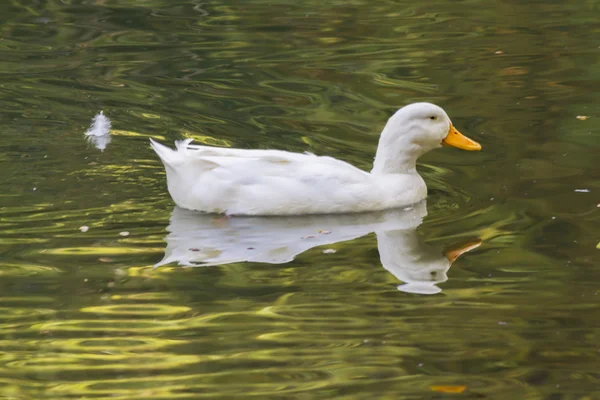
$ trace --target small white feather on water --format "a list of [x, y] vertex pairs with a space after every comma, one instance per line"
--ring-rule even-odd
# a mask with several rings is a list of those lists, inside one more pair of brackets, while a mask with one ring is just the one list
[[92, 123], [90, 127], [85, 133], [87, 140], [93, 144], [99, 150], [103, 151], [111, 141], [110, 133], [111, 123], [108, 117], [105, 116], [102, 111], [93, 118]]

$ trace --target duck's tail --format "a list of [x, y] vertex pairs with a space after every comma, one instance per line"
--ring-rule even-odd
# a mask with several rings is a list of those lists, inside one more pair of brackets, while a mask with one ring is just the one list
[[160, 158], [163, 163], [167, 167], [171, 167], [177, 164], [183, 160], [185, 152], [187, 145], [194, 139], [187, 139], [180, 141], [175, 141], [176, 149], [172, 149], [157, 142], [150, 137], [150, 143], [153, 149], [157, 154]]

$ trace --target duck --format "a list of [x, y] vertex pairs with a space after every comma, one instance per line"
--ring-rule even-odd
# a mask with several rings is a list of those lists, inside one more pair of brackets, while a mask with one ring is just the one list
[[266, 150], [225, 148], [191, 144], [191, 138], [175, 142], [175, 150], [150, 139], [151, 146], [165, 166], [168, 190], [176, 205], [185, 209], [231, 216], [273, 216], [353, 213], [388, 210], [415, 204], [427, 197], [427, 185], [416, 169], [417, 159], [424, 154], [443, 145], [470, 151], [481, 151], [481, 145], [458, 131], [442, 107], [429, 103], [414, 103], [402, 107], [390, 117], [381, 133], [372, 168], [369, 173], [347, 162], [328, 156], [320, 156], [310, 153], [297, 153], [273, 149]]

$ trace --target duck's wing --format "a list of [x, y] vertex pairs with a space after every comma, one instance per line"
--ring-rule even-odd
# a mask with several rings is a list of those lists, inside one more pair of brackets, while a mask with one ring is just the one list
[[[296, 161], [301, 161], [306, 162], [307, 158], [319, 158], [312, 153], [295, 153], [279, 150], [264, 150], [224, 148], [190, 144], [194, 139], [187, 139], [175, 142], [176, 148], [172, 149], [150, 139], [152, 147], [159, 156], [165, 165], [169, 165], [173, 166], [187, 162], [214, 160], [213, 162], [219, 161], [224, 164], [230, 164], [247, 160], [261, 161], [279, 164], [285, 164]], [[217, 167], [218, 163], [212, 166]]]
[[312, 179], [325, 176], [332, 179], [337, 178], [349, 182], [356, 180], [361, 181], [368, 178], [370, 174], [344, 161], [325, 156], [317, 156], [311, 153], [295, 153], [279, 150], [254, 150], [223, 148], [188, 144], [194, 139], [188, 139], [176, 142], [176, 150], [171, 149], [152, 140], [151, 145], [160, 157], [164, 164], [174, 167], [190, 164], [196, 167], [202, 166], [201, 170], [205, 172], [221, 169], [221, 173], [231, 173], [241, 176], [279, 176]]
[[185, 150], [190, 150], [189, 155], [196, 157], [208, 157], [212, 156], [223, 157], [240, 158], [244, 159], [251, 158], [256, 159], [263, 158], [277, 160], [287, 160], [302, 159], [306, 156], [311, 156], [316, 157], [314, 154], [306, 152], [307, 153], [296, 153], [280, 150], [268, 150], [246, 149], [227, 148], [206, 146], [202, 145], [195, 145], [189, 144], [192, 139], [187, 139], [180, 143], [178, 148], [182, 148]]

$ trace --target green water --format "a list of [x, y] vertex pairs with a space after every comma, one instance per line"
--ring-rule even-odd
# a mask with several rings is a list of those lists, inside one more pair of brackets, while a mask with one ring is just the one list
[[[600, 228], [598, 146], [600, 127], [599, 1], [566, 2], [334, 0], [330, 1], [70, 0], [15, 0], [0, 2], [0, 399], [447, 399], [600, 399]], [[175, 210], [166, 190], [164, 169], [147, 143], [150, 136], [167, 143], [190, 136], [203, 143], [244, 148], [273, 148], [335, 156], [369, 170], [381, 128], [394, 109], [413, 101], [431, 101], [444, 107], [459, 130], [484, 145], [480, 154], [442, 148], [423, 157], [419, 167], [431, 191], [427, 203], [395, 215], [299, 221], [223, 220]], [[174, 262], [152, 269], [166, 254], [191, 264], [206, 251], [214, 258], [227, 245], [244, 253], [231, 264], [189, 269]], [[83, 138], [93, 116], [102, 110], [112, 121], [112, 141], [102, 152]], [[252, 247], [289, 240], [299, 246], [294, 261], [277, 252], [251, 263]], [[448, 267], [441, 254], [445, 248], [479, 238], [484, 242]]]

